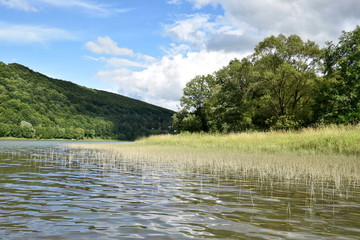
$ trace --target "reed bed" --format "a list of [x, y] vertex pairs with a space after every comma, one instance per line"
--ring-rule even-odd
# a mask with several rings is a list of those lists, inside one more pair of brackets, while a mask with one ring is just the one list
[[330, 155], [334, 154], [347, 155], [355, 155], [360, 156], [360, 124], [355, 126], [332, 125], [318, 128], [308, 128], [297, 131], [283, 131], [261, 132], [255, 132], [223, 135], [221, 134], [190, 134], [170, 135], [154, 136], [147, 138], [141, 139], [136, 143], [140, 145], [175, 146], [198, 148], [205, 148], [232, 149], [240, 152], [249, 153], [291, 153], [312, 154], [316, 155], [323, 154]]
[[275, 178], [279, 180], [310, 182], [319, 182], [330, 181], [338, 188], [345, 184], [357, 186], [360, 182], [360, 125], [355, 126], [331, 126], [315, 129], [304, 129], [300, 131], [287, 132], [247, 133], [223, 135], [217, 134], [187, 134], [154, 136], [147, 138], [141, 139], [133, 143], [105, 144], [94, 145], [90, 144], [74, 144], [69, 148], [90, 152], [100, 161], [110, 163], [121, 162], [132, 162], [144, 165], [149, 165], [159, 168], [168, 167], [182, 171], [193, 171], [204, 172], [229, 176], [237, 175], [252, 176], [265, 180], [271, 178]]

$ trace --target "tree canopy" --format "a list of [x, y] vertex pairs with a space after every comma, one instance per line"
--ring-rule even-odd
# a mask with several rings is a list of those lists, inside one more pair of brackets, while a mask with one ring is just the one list
[[326, 123], [356, 123], [360, 121], [360, 25], [353, 32], [343, 32], [337, 44], [328, 41], [324, 56], [324, 64], [325, 72], [328, 82], [322, 87], [317, 100], [318, 106], [317, 110], [318, 114], [318, 121]]
[[179, 130], [188, 131], [235, 132], [250, 130], [293, 129], [325, 123], [358, 123], [360, 119], [360, 30], [358, 26], [353, 32], [344, 32], [337, 44], [329, 43], [323, 50], [313, 41], [304, 41], [297, 35], [286, 36], [282, 34], [268, 37], [256, 45], [253, 54], [240, 60], [234, 59], [226, 66], [210, 75], [196, 77], [189, 82], [184, 89], [184, 95], [180, 100], [183, 108], [173, 116], [173, 127]]
[[0, 62], [0, 137], [42, 138], [46, 139], [53, 138], [75, 139], [92, 138], [131, 140], [147, 135], [167, 132], [171, 119], [172, 111], [113, 93], [86, 88], [67, 81], [52, 79], [18, 64], [5, 64]]

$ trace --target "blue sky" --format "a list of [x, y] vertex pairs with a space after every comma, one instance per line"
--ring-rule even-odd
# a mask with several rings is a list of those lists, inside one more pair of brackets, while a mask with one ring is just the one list
[[115, 92], [168, 108], [175, 110], [179, 107], [179, 99], [186, 83], [197, 75], [211, 73], [226, 65], [233, 57], [241, 58], [252, 52], [255, 44], [268, 36], [280, 34], [298, 34], [304, 39], [310, 39], [323, 46], [325, 41], [338, 39], [342, 30], [352, 31], [360, 22], [360, 5], [358, 0], [345, 0], [341, 1], [329, 0], [158, 0], [0, 0], [0, 61], [7, 63], [19, 63], [52, 77], [71, 81], [84, 86]]

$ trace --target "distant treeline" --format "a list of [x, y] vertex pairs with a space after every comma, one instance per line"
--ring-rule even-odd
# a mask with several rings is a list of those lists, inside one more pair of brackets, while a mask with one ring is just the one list
[[328, 124], [356, 124], [360, 122], [360, 29], [358, 25], [352, 32], [343, 32], [337, 43], [328, 42], [325, 48], [321, 48], [312, 41], [303, 41], [298, 35], [285, 36], [281, 34], [277, 36], [271, 36], [258, 43], [253, 54], [241, 60], [235, 59], [226, 66], [210, 75], [194, 77], [184, 88], [181, 100], [182, 109], [173, 116], [173, 128], [181, 131], [230, 132], [236, 132], [258, 130], [263, 131], [275, 129], [281, 129], [286, 130]]
[[45, 139], [75, 139], [94, 138], [128, 140], [132, 140], [142, 136], [167, 132], [169, 126], [171, 122], [172, 111], [113, 93], [86, 88], [67, 81], [53, 79], [33, 71], [28, 68], [18, 64], [5, 64], [0, 61], [0, 137], [34, 138]]

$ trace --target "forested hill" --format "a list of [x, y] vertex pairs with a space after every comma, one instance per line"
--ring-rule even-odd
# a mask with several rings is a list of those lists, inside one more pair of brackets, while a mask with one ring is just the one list
[[18, 64], [5, 64], [0, 61], [0, 137], [14, 137], [48, 139], [53, 138], [73, 139], [94, 138], [129, 140], [135, 139], [139, 137], [157, 133], [166, 132], [171, 122], [172, 111], [143, 102], [116, 94], [103, 91], [86, 88], [67, 81], [53, 79]]

